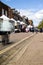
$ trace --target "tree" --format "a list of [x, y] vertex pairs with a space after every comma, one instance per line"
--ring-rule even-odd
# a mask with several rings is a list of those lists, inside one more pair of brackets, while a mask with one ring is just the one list
[[43, 20], [41, 21], [40, 22], [38, 26], [39, 30], [41, 28], [43, 28]]

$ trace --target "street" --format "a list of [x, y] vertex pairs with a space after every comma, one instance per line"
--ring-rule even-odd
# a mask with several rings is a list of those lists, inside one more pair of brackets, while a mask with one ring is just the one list
[[[38, 34], [34, 36], [30, 42], [30, 43], [23, 55], [17, 60], [14, 62], [14, 58], [15, 58], [14, 56], [12, 60], [11, 58], [11, 62], [10, 60], [9, 63], [6, 65], [43, 65], [43, 33], [38, 33]], [[26, 42], [29, 43], [29, 42], [30, 41]]]
[[33, 33], [28, 32], [30, 33], [14, 33], [10, 34], [9, 39], [11, 43], [7, 45], [4, 45], [4, 47], [1, 41], [1, 35], [0, 38], [0, 50], [1, 50], [17, 42], [26, 37], [31, 35]]
[[0, 65], [43, 65], [43, 1], [41, 0], [0, 0]]
[[[7, 65], [12, 58], [15, 57], [15, 61], [16, 61], [16, 58], [18, 60], [22, 55], [24, 53], [28, 46], [28, 43], [27, 42], [29, 41], [30, 43], [31, 39], [34, 37], [35, 33], [19, 33], [19, 34], [17, 33], [18, 35], [20, 35], [20, 37], [18, 37], [19, 38], [18, 42], [15, 43], [13, 44], [12, 44], [9, 46], [9, 45], [7, 45], [5, 47], [3, 46], [4, 47], [3, 49], [1, 49], [1, 51], [0, 51], [0, 63], [1, 65]], [[16, 40], [17, 40], [17, 37], [16, 37]], [[15, 38], [13, 37], [15, 39]], [[20, 39], [22, 39], [20, 40]], [[13, 34], [12, 35], [13, 35]], [[16, 34], [15, 34], [16, 35]], [[22, 37], [22, 38], [21, 38]], [[12, 38], [11, 38], [12, 39]], [[1, 47], [2, 48], [2, 47]], [[5, 48], [6, 47], [6, 48]]]

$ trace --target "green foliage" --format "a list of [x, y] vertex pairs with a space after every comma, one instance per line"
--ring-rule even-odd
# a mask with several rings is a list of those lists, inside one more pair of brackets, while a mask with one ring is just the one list
[[43, 28], [43, 20], [39, 23], [38, 28], [40, 28], [38, 29]]

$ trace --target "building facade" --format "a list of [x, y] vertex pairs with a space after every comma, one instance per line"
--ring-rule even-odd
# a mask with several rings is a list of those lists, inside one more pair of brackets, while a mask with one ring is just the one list
[[15, 9], [13, 9], [7, 5], [0, 1], [0, 16], [5, 15], [10, 18], [13, 18], [17, 20], [22, 19], [22, 18], [19, 14], [21, 13], [19, 12]]
[[[2, 16], [2, 15], [6, 15], [7, 17], [15, 19], [15, 20], [20, 20], [21, 21], [21, 20], [24, 22], [28, 25], [30, 24], [30, 25], [33, 25], [33, 21], [32, 20], [28, 20], [28, 18], [25, 19], [25, 16], [22, 16], [22, 17], [20, 16], [20, 12], [17, 11], [15, 8], [12, 9], [12, 8], [5, 4], [2, 1], [0, 1], [0, 16]], [[24, 19], [25, 19], [25, 20]]]
[[5, 15], [10, 18], [11, 18], [12, 14], [11, 8], [7, 5], [3, 3], [0, 1], [0, 16]]
[[31, 20], [29, 20], [29, 24], [33, 26], [33, 21]]

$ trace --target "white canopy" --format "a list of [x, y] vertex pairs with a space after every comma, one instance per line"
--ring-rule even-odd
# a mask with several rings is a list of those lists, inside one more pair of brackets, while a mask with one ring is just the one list
[[16, 23], [18, 22], [14, 19], [12, 17], [10, 20], [14, 21]]
[[17, 24], [20, 25], [20, 21], [18, 19]]
[[31, 25], [26, 26], [29, 28], [30, 28], [34, 27]]
[[19, 19], [17, 22], [21, 23], [20, 22]]
[[0, 17], [1, 18], [4, 20], [9, 20], [9, 18], [7, 16], [3, 15]]
[[17, 25], [17, 21], [15, 19], [11, 18], [10, 20], [14, 21], [14, 25], [16, 26]]
[[10, 20], [14, 21], [15, 23], [16, 21], [16, 20], [12, 18]]
[[21, 25], [25, 24], [22, 20], [20, 23]]
[[12, 23], [9, 22], [10, 19], [6, 16], [4, 15], [3, 14], [0, 18], [1, 19], [2, 17], [3, 21], [0, 23], [1, 29], [0, 27], [0, 31], [12, 31], [13, 27]]
[[15, 21], [12, 17], [10, 20]]

